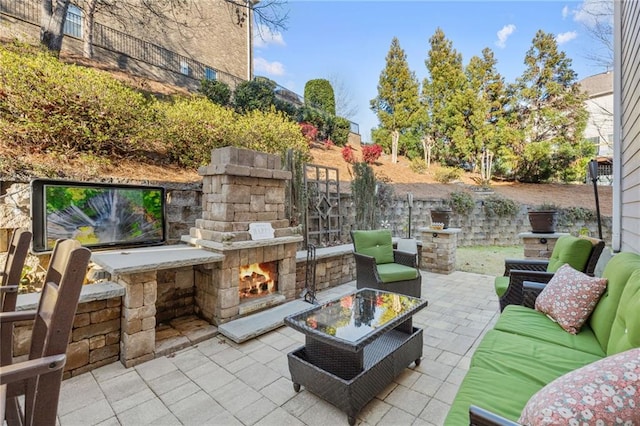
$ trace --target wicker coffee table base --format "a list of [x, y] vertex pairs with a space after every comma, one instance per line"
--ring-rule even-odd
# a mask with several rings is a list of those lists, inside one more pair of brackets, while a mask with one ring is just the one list
[[[288, 354], [288, 363], [295, 392], [299, 391], [301, 385], [311, 392], [326, 400], [347, 414], [350, 425], [354, 425], [359, 412], [367, 403], [383, 390], [407, 367], [413, 362], [419, 366], [422, 354], [423, 338], [422, 329], [412, 327], [412, 334], [395, 329], [386, 332], [363, 349], [364, 365], [363, 370], [351, 378], [342, 378], [319, 367], [310, 362], [306, 347], [302, 347]], [[319, 354], [313, 354], [312, 358], [316, 358]]]

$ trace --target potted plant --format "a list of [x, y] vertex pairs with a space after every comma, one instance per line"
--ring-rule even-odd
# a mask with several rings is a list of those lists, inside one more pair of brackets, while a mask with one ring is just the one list
[[558, 208], [552, 204], [543, 204], [543, 205], [533, 208], [528, 211], [528, 216], [531, 227], [533, 233], [555, 233], [557, 224]]
[[449, 206], [441, 206], [430, 209], [430, 213], [431, 219], [431, 223], [440, 223], [443, 225], [443, 229], [447, 229], [449, 226], [452, 210]]

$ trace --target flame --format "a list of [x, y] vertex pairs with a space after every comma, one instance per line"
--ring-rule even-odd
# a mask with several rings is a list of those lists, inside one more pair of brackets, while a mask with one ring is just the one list
[[274, 262], [258, 263], [240, 267], [239, 276], [240, 281], [239, 286], [240, 297], [256, 297], [274, 293], [277, 289], [276, 282], [276, 270], [277, 264]]

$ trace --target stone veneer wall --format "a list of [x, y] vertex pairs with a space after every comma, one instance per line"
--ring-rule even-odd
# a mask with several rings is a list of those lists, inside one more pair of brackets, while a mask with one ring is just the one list
[[[340, 252], [336, 252], [330, 255], [322, 256], [316, 258], [316, 291], [319, 291], [346, 283], [356, 279], [356, 271], [355, 260], [352, 254], [352, 248], [350, 244]], [[305, 286], [307, 263], [306, 257], [302, 258], [298, 257], [296, 267], [296, 295], [300, 295]]]
[[[120, 319], [122, 303], [121, 297], [114, 297], [104, 300], [91, 301], [79, 304], [74, 321], [70, 342], [67, 351], [67, 360], [64, 370], [63, 378], [69, 378], [117, 361], [120, 354]], [[14, 330], [14, 357], [28, 356], [32, 327], [32, 321], [25, 321], [17, 324]]]
[[157, 271], [156, 325], [173, 319], [179, 317], [193, 314], [195, 302], [194, 299], [195, 288], [194, 283], [194, 269], [190, 265], [189, 267], [161, 270]]

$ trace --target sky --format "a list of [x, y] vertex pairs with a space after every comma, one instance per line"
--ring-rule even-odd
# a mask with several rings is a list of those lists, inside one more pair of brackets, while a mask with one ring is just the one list
[[587, 26], [591, 24], [590, 14], [584, 12], [593, 6], [600, 0], [543, 0], [539, 1], [499, 0], [458, 1], [454, 0], [375, 1], [355, 0], [332, 1], [288, 0], [284, 10], [288, 10], [288, 20], [284, 31], [273, 33], [264, 28], [254, 32], [254, 75], [267, 77], [302, 97], [307, 80], [322, 78], [335, 82], [357, 110], [355, 115], [347, 118], [358, 124], [363, 142], [371, 142], [371, 129], [378, 126], [377, 116], [370, 110], [370, 100], [376, 97], [378, 82], [393, 38], [397, 37], [406, 55], [409, 66], [421, 83], [428, 74], [425, 64], [429, 47], [429, 39], [439, 27], [461, 55], [465, 66], [472, 56], [480, 56], [485, 47], [492, 49], [497, 60], [497, 69], [508, 82], [515, 82], [525, 69], [523, 61], [536, 33], [540, 29], [555, 36], [559, 47], [572, 61], [572, 67], [580, 79], [608, 70], [588, 59], [588, 55], [601, 47], [588, 35]]

